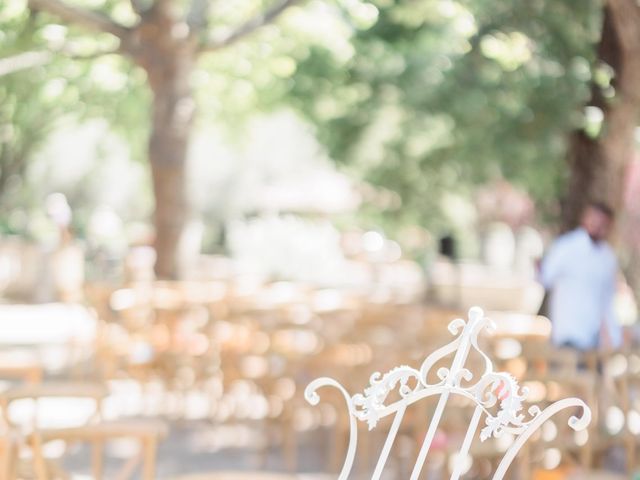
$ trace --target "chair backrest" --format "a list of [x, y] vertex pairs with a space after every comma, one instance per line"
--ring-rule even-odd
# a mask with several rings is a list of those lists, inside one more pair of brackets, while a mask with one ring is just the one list
[[[408, 407], [428, 397], [437, 397], [437, 403], [433, 414], [429, 420], [425, 436], [409, 479], [415, 480], [419, 478], [450, 397], [459, 395], [473, 404], [473, 414], [459, 451], [460, 458], [466, 457], [479, 428], [481, 419], [485, 419], [479, 435], [481, 443], [492, 437], [497, 438], [506, 433], [513, 435], [514, 441], [504, 454], [493, 475], [493, 480], [502, 480], [517, 454], [532, 434], [548, 420], [562, 410], [580, 407], [583, 411], [581, 417], [571, 416], [569, 426], [575, 430], [585, 429], [591, 421], [591, 412], [585, 403], [577, 398], [566, 398], [548, 406], [543, 410], [534, 406], [523, 412], [527, 391], [519, 386], [515, 378], [505, 372], [494, 372], [491, 359], [478, 347], [478, 335], [483, 330], [493, 331], [496, 327], [477, 306], [469, 310], [469, 320], [456, 319], [449, 324], [449, 330], [456, 338], [427, 357], [419, 369], [403, 366], [392, 369], [383, 375], [376, 371], [370, 378], [370, 385], [361, 393], [352, 395], [336, 380], [325, 377], [319, 378], [310, 383], [305, 392], [305, 399], [314, 406], [320, 401], [317, 390], [322, 387], [332, 387], [340, 391], [346, 403], [350, 421], [350, 437], [345, 460], [338, 480], [347, 480], [353, 466], [358, 439], [358, 420], [366, 422], [371, 431], [383, 417], [392, 416], [393, 420], [372, 475], [373, 480], [379, 479], [383, 471]], [[482, 373], [475, 380], [467, 360], [472, 349], [481, 357]], [[449, 356], [453, 356], [451, 367], [439, 367], [436, 372], [439, 381], [430, 384], [433, 369]], [[463, 474], [463, 462], [458, 462], [449, 478], [456, 480]], [[397, 399], [385, 404], [391, 395], [395, 395]]]
[[89, 383], [52, 382], [34, 385], [22, 385], [6, 390], [0, 394], [0, 407], [2, 418], [8, 426], [19, 429], [24, 433], [29, 433], [40, 428], [64, 427], [85, 425], [99, 419], [102, 413], [102, 401], [107, 395], [108, 391], [104, 385]]

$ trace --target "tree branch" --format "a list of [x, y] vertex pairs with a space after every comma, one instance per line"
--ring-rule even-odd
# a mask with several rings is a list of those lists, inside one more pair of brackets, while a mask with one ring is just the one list
[[150, 7], [149, 2], [146, 2], [142, 0], [130, 0], [130, 3], [133, 10], [137, 15], [142, 16]]
[[46, 64], [50, 62], [53, 56], [51, 52], [45, 51], [31, 51], [0, 59], [0, 77], [16, 72]]
[[103, 50], [97, 50], [93, 52], [89, 53], [77, 53], [77, 50], [70, 45], [66, 45], [58, 51], [67, 58], [73, 60], [93, 60], [104, 56], [109, 55], [117, 54], [122, 52], [122, 50], [118, 48]]
[[207, 15], [208, 17], [209, 0], [192, 0], [186, 18], [187, 23], [192, 31], [203, 30], [208, 27], [208, 22]]
[[130, 30], [126, 27], [117, 23], [108, 17], [100, 13], [68, 5], [60, 0], [29, 0], [29, 5], [31, 9], [45, 11], [60, 18], [62, 20], [71, 24], [79, 25], [94, 30], [110, 33], [122, 39], [128, 35]]
[[10, 74], [48, 64], [53, 60], [55, 54], [62, 54], [67, 58], [73, 60], [90, 60], [117, 53], [120, 51], [119, 49], [101, 50], [86, 54], [82, 53], [77, 53], [73, 47], [69, 45], [65, 45], [61, 48], [57, 48], [50, 51], [33, 51], [21, 53], [13, 56], [0, 58], [0, 78]]
[[611, 19], [622, 57], [620, 60], [621, 64], [616, 69], [616, 87], [625, 93], [627, 101], [631, 100], [640, 105], [640, 92], [638, 92], [638, 82], [640, 82], [640, 6], [633, 0], [608, 0], [607, 5], [608, 11], [611, 15]]
[[637, 55], [640, 50], [640, 37], [638, 33], [640, 30], [640, 8], [636, 2], [632, 0], [608, 0], [607, 5], [610, 9], [613, 21], [615, 25], [618, 39], [625, 54]]
[[243, 38], [251, 34], [260, 28], [275, 21], [286, 9], [299, 2], [299, 0], [281, 0], [268, 9], [251, 18], [239, 26], [229, 34], [221, 38], [215, 39], [211, 39], [199, 47], [199, 52], [212, 52], [230, 46]]

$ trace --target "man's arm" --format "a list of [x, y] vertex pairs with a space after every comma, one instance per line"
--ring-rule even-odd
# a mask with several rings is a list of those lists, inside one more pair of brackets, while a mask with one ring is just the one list
[[541, 261], [538, 273], [538, 280], [546, 290], [550, 290], [561, 273], [565, 257], [565, 249], [566, 239], [560, 238], [553, 243]]
[[604, 349], [619, 349], [622, 345], [622, 329], [617, 320], [615, 312], [615, 298], [617, 282], [617, 261], [613, 258], [609, 269], [607, 281], [603, 291], [603, 310], [604, 314], [603, 319], [601, 344]]

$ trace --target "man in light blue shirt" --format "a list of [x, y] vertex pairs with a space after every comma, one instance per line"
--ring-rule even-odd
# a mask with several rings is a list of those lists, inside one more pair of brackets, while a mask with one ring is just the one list
[[541, 283], [550, 295], [549, 302], [549, 312], [552, 325], [552, 342], [558, 346], [569, 346], [581, 350], [589, 350], [599, 348], [619, 348], [622, 342], [622, 334], [621, 329], [615, 318], [613, 304], [616, 286], [617, 262], [612, 249], [606, 241], [613, 221], [613, 212], [606, 205], [594, 202], [589, 204], [583, 213], [579, 227], [561, 236], [552, 244], [541, 265], [540, 274]]

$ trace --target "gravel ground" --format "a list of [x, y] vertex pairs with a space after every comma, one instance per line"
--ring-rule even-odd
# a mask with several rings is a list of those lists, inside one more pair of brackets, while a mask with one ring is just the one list
[[[157, 464], [158, 478], [174, 480], [184, 476], [225, 471], [266, 472], [289, 472], [282, 450], [277, 442], [267, 448], [263, 448], [266, 441], [264, 430], [257, 425], [216, 425], [206, 421], [170, 421], [170, 434], [159, 446]], [[294, 471], [308, 473], [326, 473], [330, 471], [329, 465], [331, 436], [327, 430], [317, 430], [299, 435], [298, 464]], [[105, 473], [105, 479], [115, 478], [122, 461], [118, 459], [130, 456], [132, 445], [126, 443], [115, 444], [107, 448], [107, 459]], [[80, 478], [90, 478], [90, 450], [85, 446], [67, 457], [65, 466]], [[612, 450], [602, 460], [602, 467], [612, 472], [624, 473], [624, 451]], [[409, 474], [398, 472], [396, 459], [390, 457], [389, 468], [382, 478], [387, 479], [408, 478]], [[430, 480], [438, 480], [447, 478], [433, 472], [424, 476]], [[356, 464], [355, 472], [361, 471]], [[336, 473], [329, 478], [338, 478]]]
[[[258, 426], [232, 425], [217, 426], [205, 421], [193, 422], [170, 422], [170, 435], [159, 445], [157, 463], [157, 474], [159, 479], [173, 479], [185, 475], [222, 471], [262, 471], [285, 472], [289, 471], [281, 448], [277, 445], [264, 446], [267, 441], [263, 432]], [[297, 472], [323, 472], [328, 462], [327, 442], [328, 434], [324, 430], [299, 435], [298, 461]], [[136, 446], [126, 442], [117, 442], [106, 447], [105, 479], [114, 478], [123, 464], [122, 458], [128, 457]], [[89, 447], [83, 446], [68, 455], [65, 460], [65, 468], [82, 478], [89, 475], [91, 453]]]

